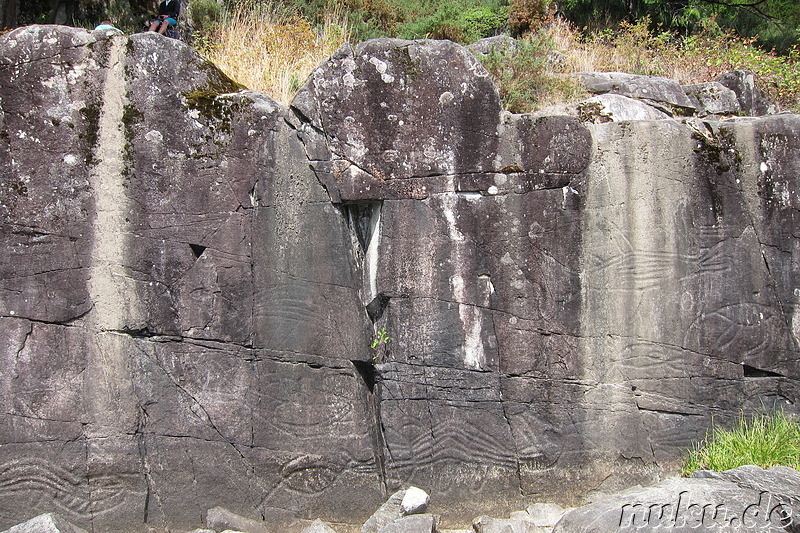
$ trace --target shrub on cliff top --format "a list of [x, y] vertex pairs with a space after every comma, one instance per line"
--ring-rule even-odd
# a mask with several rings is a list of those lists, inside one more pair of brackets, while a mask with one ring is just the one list
[[697, 470], [704, 470], [724, 471], [744, 465], [755, 465], [765, 468], [780, 465], [796, 468], [800, 467], [800, 424], [790, 418], [781, 410], [770, 414], [756, 416], [749, 420], [742, 417], [735, 428], [728, 430], [718, 427], [690, 453], [682, 472], [686, 477]]

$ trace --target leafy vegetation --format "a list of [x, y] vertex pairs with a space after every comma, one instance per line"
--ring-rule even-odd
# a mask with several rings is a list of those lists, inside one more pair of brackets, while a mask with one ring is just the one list
[[690, 453], [682, 472], [686, 476], [700, 469], [722, 471], [750, 464], [766, 468], [777, 465], [789, 466], [795, 468], [800, 467], [800, 425], [780, 410], [769, 414], [759, 415], [747, 420], [742, 416], [734, 429], [715, 428], [712, 433]]

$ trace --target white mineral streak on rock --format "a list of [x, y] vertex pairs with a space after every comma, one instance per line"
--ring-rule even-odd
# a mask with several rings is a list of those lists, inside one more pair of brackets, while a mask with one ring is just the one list
[[465, 240], [464, 236], [457, 227], [454, 209], [458, 200], [456, 193], [446, 193], [442, 195], [443, 199], [443, 213], [447, 222], [449, 236], [452, 241], [458, 243], [462, 242]]
[[455, 193], [444, 193], [442, 197], [442, 209], [448, 228], [448, 233], [454, 250], [452, 263], [456, 273], [449, 279], [454, 299], [459, 304], [459, 317], [461, 321], [465, 337], [464, 344], [464, 363], [469, 368], [478, 370], [484, 367], [486, 360], [482, 339], [481, 322], [481, 309], [468, 303], [468, 297], [464, 278], [459, 270], [464, 264], [463, 259], [464, 255], [463, 250], [467, 240], [458, 228], [455, 212], [459, 196]]
[[566, 209], [570, 195], [579, 195], [578, 191], [570, 186], [563, 186], [562, 189], [562, 209]]
[[380, 204], [375, 204], [372, 209], [371, 224], [372, 224], [371, 233], [371, 237], [366, 252], [365, 257], [366, 271], [368, 275], [369, 283], [369, 294], [368, 301], [372, 301], [378, 294], [378, 275], [379, 253], [381, 221], [381, 208]]
[[91, 383], [92, 423], [87, 431], [91, 435], [103, 435], [136, 426], [135, 420], [131, 420], [124, 407], [132, 393], [126, 386], [130, 381], [125, 352], [125, 337], [114, 333], [130, 326], [129, 321], [137, 309], [136, 288], [127, 272], [125, 258], [129, 251], [128, 237], [130, 232], [126, 217], [129, 213], [129, 204], [123, 178], [125, 142], [122, 119], [126, 95], [124, 68], [124, 38], [113, 39], [109, 57], [109, 65], [103, 87], [103, 95], [94, 156], [97, 162], [90, 175], [90, 182], [95, 196], [96, 214], [91, 254], [92, 265], [88, 287], [94, 310], [88, 318], [100, 332], [111, 332], [96, 336], [94, 349], [90, 350], [90, 361], [87, 370], [87, 383]]
[[119, 304], [130, 296], [120, 292], [123, 288], [117, 280], [124, 275], [121, 264], [126, 248], [127, 224], [125, 220], [128, 209], [127, 195], [123, 185], [124, 155], [121, 148], [125, 146], [122, 121], [125, 93], [123, 66], [123, 49], [121, 43], [115, 40], [110, 59], [111, 65], [107, 72], [104, 88], [103, 105], [100, 116], [95, 157], [98, 162], [91, 174], [90, 179], [96, 195], [97, 217], [95, 221], [95, 234], [92, 253], [93, 262], [90, 289], [96, 312], [96, 319], [106, 329], [120, 329], [124, 320], [124, 306]]
[[[792, 333], [798, 343], [800, 343], [800, 308], [795, 308], [792, 318]], [[794, 291], [797, 292], [797, 289]]]

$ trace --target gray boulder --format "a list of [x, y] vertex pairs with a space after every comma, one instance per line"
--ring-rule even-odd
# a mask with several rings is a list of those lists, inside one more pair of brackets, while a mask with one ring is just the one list
[[417, 514], [415, 515], [405, 516], [381, 528], [378, 533], [434, 533], [436, 529], [436, 518], [430, 514]]
[[304, 528], [301, 533], [336, 533], [335, 530], [321, 520], [317, 519], [309, 525]]
[[406, 490], [400, 490], [391, 495], [384, 504], [382, 504], [379, 508], [363, 525], [361, 529], [361, 533], [378, 533], [385, 527], [403, 518], [402, 503]]
[[553, 503], [534, 503], [527, 508], [527, 512], [533, 522], [538, 526], [544, 528], [552, 528], [563, 516], [568, 510], [557, 504]]
[[638, 120], [658, 120], [670, 118], [669, 115], [658, 109], [639, 100], [616, 94], [602, 94], [585, 100], [577, 105], [578, 118], [583, 122], [599, 123]]
[[507, 519], [493, 518], [486, 516], [477, 517], [473, 522], [473, 528], [476, 533], [539, 533], [541, 530], [526, 512], [517, 512]]
[[795, 510], [800, 504], [800, 472], [792, 468], [784, 466], [775, 466], [768, 469], [764, 469], [753, 465], [746, 465], [728, 471], [718, 472], [703, 470], [692, 473], [692, 479], [718, 479], [732, 482], [740, 487], [767, 492], [773, 496], [776, 503], [790, 504]]
[[425, 513], [429, 500], [429, 495], [423, 490], [413, 486], [406, 489], [406, 490], [401, 503], [401, 510], [404, 515], [417, 514]]
[[508, 35], [498, 35], [481, 39], [467, 46], [468, 49], [475, 53], [484, 55], [494, 52], [503, 54], [515, 51], [517, 46], [516, 40]]
[[292, 103], [292, 107], [304, 117], [315, 131], [324, 131], [332, 155], [330, 170], [342, 200], [353, 200], [392, 196], [393, 183], [405, 189], [413, 187], [411, 178], [485, 172], [493, 170], [499, 140], [497, 134], [501, 110], [498, 92], [481, 63], [468, 50], [449, 41], [407, 41], [395, 39], [376, 39], [360, 43], [356, 47], [346, 44], [312, 74]]
[[597, 94], [616, 94], [632, 98], [659, 103], [682, 113], [689, 113], [694, 111], [694, 106], [679, 84], [673, 80], [661, 77], [639, 75], [615, 72], [585, 72], [576, 74], [578, 78], [589, 92]]
[[716, 80], [719, 83], [735, 93], [740, 109], [742, 114], [753, 116], [761, 116], [774, 113], [776, 107], [766, 99], [756, 84], [755, 79], [755, 75], [752, 71], [746, 70], [734, 70], [723, 75]]
[[692, 101], [696, 108], [696, 113], [698, 116], [713, 115], [731, 115], [738, 114], [741, 109], [736, 93], [719, 82], [708, 82], [697, 84], [682, 86], [687, 95]]
[[206, 519], [206, 527], [217, 531], [230, 530], [240, 531], [246, 533], [271, 533], [271, 531], [264, 522], [259, 521], [240, 516], [226, 509], [218, 507], [207, 510]]
[[25, 522], [15, 525], [1, 533], [88, 533], [83, 529], [78, 527], [70, 523], [58, 515], [53, 513], [47, 513], [35, 517]]

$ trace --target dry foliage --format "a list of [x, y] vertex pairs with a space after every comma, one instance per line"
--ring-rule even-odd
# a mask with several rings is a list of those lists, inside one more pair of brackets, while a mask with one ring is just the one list
[[306, 20], [299, 17], [283, 15], [260, 4], [245, 5], [227, 15], [205, 42], [199, 48], [202, 54], [234, 80], [248, 88], [263, 92], [278, 102], [288, 105], [301, 85], [316, 66], [335, 52], [341, 45], [349, 40], [350, 34], [345, 18], [335, 11], [326, 13], [321, 28], [314, 28]]
[[744, 39], [710, 24], [708, 30], [685, 38], [668, 32], [653, 32], [648, 29], [649, 21], [644, 20], [634, 24], [622, 23], [616, 30], [606, 30], [585, 34], [564, 20], [554, 19], [541, 29], [561, 61], [549, 68], [562, 73], [589, 71], [624, 72], [637, 74], [661, 76], [675, 80], [682, 84], [689, 84], [712, 81], [727, 72], [737, 69], [748, 69], [756, 73], [760, 87], [767, 97], [785, 109], [800, 109], [800, 51], [796, 48], [787, 56], [777, 56], [764, 51], [754, 45], [754, 39]]

